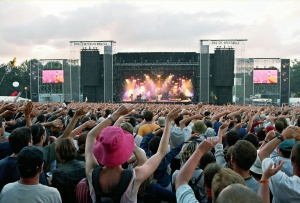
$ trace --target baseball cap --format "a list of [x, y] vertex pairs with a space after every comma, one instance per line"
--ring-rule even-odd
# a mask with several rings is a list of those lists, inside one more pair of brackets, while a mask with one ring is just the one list
[[283, 150], [286, 151], [291, 151], [296, 142], [294, 138], [292, 139], [287, 139], [280, 143], [278, 147]]
[[28, 147], [24, 147], [20, 152], [17, 157], [17, 161], [18, 167], [26, 168], [29, 170], [33, 170], [37, 169], [42, 165], [44, 161], [44, 157], [43, 153], [38, 147], [34, 146], [26, 146]]

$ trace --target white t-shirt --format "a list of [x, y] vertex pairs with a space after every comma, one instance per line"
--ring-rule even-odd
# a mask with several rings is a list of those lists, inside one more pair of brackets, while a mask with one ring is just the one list
[[195, 197], [194, 193], [192, 189], [189, 185], [185, 184], [177, 188], [176, 193], [176, 198], [178, 203], [199, 203], [199, 202]]
[[[299, 177], [295, 175], [291, 177], [290, 177], [280, 170], [278, 172], [269, 179], [270, 183], [270, 189], [273, 195], [273, 199], [272, 202], [275, 203], [287, 202], [292, 203], [298, 203], [300, 199], [300, 179]], [[268, 168], [271, 163], [274, 163], [271, 158], [267, 158], [262, 161], [262, 170], [263, 172]]]
[[20, 203], [28, 202], [33, 203], [60, 203], [62, 202], [61, 197], [57, 189], [55, 188], [46, 186], [41, 184], [33, 185], [28, 185], [20, 184], [17, 180], [17, 182], [10, 183], [4, 186], [1, 192], [0, 197], [0, 202], [7, 203], [9, 202]]

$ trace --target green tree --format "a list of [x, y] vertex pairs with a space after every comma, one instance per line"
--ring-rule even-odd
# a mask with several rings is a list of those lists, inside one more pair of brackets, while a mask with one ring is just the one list
[[[29, 92], [30, 84], [29, 69], [28, 62], [26, 61], [19, 66], [17, 66], [11, 69], [11, 73], [6, 71], [7, 64], [1, 64], [0, 67], [0, 82], [2, 79], [2, 83], [0, 85], [0, 96], [10, 96], [11, 93], [15, 91], [20, 92], [22, 92], [22, 97], [25, 97], [26, 93], [25, 92], [25, 87], [27, 87], [27, 91]], [[13, 87], [12, 83], [16, 81], [20, 83], [18, 87]]]
[[295, 59], [291, 62], [292, 64], [290, 70], [290, 86], [291, 96], [298, 97], [300, 97], [300, 82], [299, 84], [300, 76], [300, 61], [299, 61], [296, 59]]

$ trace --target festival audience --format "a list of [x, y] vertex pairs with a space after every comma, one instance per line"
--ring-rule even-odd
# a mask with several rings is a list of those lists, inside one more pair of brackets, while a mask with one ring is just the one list
[[[21, 197], [32, 202], [36, 200], [43, 202], [92, 202], [108, 200], [116, 202], [176, 202], [175, 191], [178, 202], [265, 202], [300, 202], [300, 171], [300, 146], [298, 142], [300, 133], [298, 126], [300, 119], [297, 115], [300, 108], [286, 106], [282, 107], [268, 106], [263, 107], [231, 105], [218, 106], [200, 103], [184, 105], [144, 103], [125, 105], [114, 103], [77, 103], [73, 102], [66, 104], [55, 102], [46, 104], [40, 103], [1, 103], [0, 104], [0, 187], [1, 191], [0, 202], [13, 202]], [[22, 148], [27, 149], [27, 158], [37, 156], [32, 165], [36, 166], [28, 176], [26, 166], [17, 162]], [[18, 192], [33, 187], [41, 188], [33, 196], [31, 191], [26, 193]], [[52, 189], [37, 183], [47, 184], [44, 172], [53, 172], [48, 174]], [[29, 185], [27, 181], [33, 181], [34, 185]], [[176, 187], [170, 187], [171, 182]], [[10, 195], [16, 192], [20, 195]], [[44, 163], [40, 162], [41, 156]], [[199, 177], [199, 182], [194, 183]]]

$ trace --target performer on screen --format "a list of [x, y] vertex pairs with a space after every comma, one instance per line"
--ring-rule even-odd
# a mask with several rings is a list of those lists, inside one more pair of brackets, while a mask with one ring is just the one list
[[129, 98], [131, 99], [132, 102], [133, 100], [133, 94], [131, 94]]

